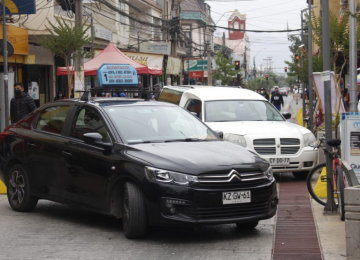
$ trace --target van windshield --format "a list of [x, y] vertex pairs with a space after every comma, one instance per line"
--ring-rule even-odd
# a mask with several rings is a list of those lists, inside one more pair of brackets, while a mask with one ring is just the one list
[[205, 122], [223, 122], [246, 121], [284, 121], [284, 119], [276, 108], [275, 108], [269, 103], [265, 101], [251, 100], [223, 100], [221, 101], [209, 101], [205, 102]]
[[153, 142], [204, 141], [220, 141], [216, 134], [210, 130], [207, 126], [194, 116], [180, 107], [170, 106], [172, 107], [164, 106], [110, 106], [104, 107], [105, 110], [111, 118], [119, 133], [123, 140], [129, 144]]

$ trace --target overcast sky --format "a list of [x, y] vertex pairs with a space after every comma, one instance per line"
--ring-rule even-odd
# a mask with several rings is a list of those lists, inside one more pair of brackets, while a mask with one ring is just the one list
[[[246, 29], [251, 30], [286, 30], [287, 26], [291, 29], [301, 29], [300, 10], [307, 8], [306, 0], [218, 0], [208, 0], [207, 2], [211, 7], [213, 21], [219, 26], [227, 27], [227, 20], [231, 15], [231, 11], [236, 9], [242, 14], [247, 14]], [[277, 74], [284, 74], [285, 60], [290, 60], [290, 52], [288, 47], [290, 43], [287, 39], [288, 33], [261, 33], [247, 32], [250, 39], [251, 57], [251, 66], [253, 66], [253, 59], [255, 55], [256, 67], [259, 68], [262, 63], [264, 67], [266, 63], [265, 59], [269, 57], [272, 58], [273, 65]], [[216, 35], [219, 31], [221, 35], [223, 30], [217, 29]], [[298, 34], [301, 32], [291, 32], [291, 34]]]

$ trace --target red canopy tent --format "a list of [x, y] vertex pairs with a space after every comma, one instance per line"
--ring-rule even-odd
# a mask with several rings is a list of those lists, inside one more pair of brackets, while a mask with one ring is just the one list
[[[162, 70], [158, 69], [151, 68], [145, 65], [138, 63], [134, 61], [129, 58], [119, 50], [111, 42], [101, 53], [92, 59], [84, 63], [84, 76], [97, 76], [97, 70], [101, 65], [105, 63], [114, 64], [129, 64], [134, 67], [137, 71], [139, 75], [149, 74], [152, 75], [161, 75], [163, 74]], [[57, 67], [57, 76], [67, 76], [67, 67]], [[69, 67], [72, 74], [73, 72], [73, 67]]]

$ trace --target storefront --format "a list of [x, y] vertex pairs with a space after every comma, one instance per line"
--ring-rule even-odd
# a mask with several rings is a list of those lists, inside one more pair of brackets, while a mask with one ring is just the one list
[[184, 83], [185, 85], [189, 83], [190, 80], [190, 84], [195, 84], [198, 82], [206, 83], [208, 76], [208, 64], [207, 60], [201, 59], [185, 59], [184, 62], [184, 71], [186, 76], [184, 78]]

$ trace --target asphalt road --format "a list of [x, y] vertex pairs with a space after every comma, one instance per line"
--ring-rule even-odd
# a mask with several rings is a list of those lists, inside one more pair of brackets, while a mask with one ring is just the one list
[[36, 259], [60, 259], [65, 260], [74, 259], [144, 259], [148, 260], [153, 259], [224, 259], [228, 260], [235, 259], [260, 260], [271, 259], [272, 246], [274, 230], [274, 218], [260, 222], [259, 226], [253, 231], [240, 231], [234, 224], [183, 228], [168, 228], [151, 227], [146, 238], [139, 240], [128, 240], [123, 236], [121, 220], [85, 211], [80, 211], [64, 205], [47, 201], [40, 201], [35, 210], [29, 213], [19, 213], [11, 210], [5, 195], [0, 195], [0, 202], [0, 259], [19, 259], [23, 260]]

